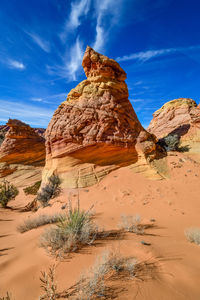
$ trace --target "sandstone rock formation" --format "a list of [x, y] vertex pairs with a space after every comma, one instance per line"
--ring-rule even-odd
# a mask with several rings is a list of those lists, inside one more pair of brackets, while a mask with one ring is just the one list
[[9, 119], [7, 125], [9, 129], [6, 134], [3, 142], [0, 147], [0, 177], [4, 177], [9, 175], [17, 171], [24, 177], [23, 172], [28, 173], [32, 170], [34, 170], [34, 174], [37, 168], [41, 168], [44, 164], [45, 158], [45, 142], [44, 138], [38, 135], [33, 128], [26, 124], [18, 120], [13, 119]]
[[[9, 126], [7, 125], [0, 125], [0, 144], [2, 143], [8, 130], [9, 130]], [[44, 139], [45, 133], [45, 129], [43, 128], [33, 128], [34, 130], [38, 135], [43, 137]]]
[[87, 79], [78, 84], [75, 88], [71, 90], [66, 99], [58, 108], [55, 112], [50, 122], [46, 131], [46, 163], [43, 175], [43, 185], [52, 173], [56, 172], [61, 178], [65, 187], [82, 187], [91, 185], [97, 182], [112, 170], [124, 166], [136, 163], [142, 157], [150, 161], [156, 156], [156, 140], [154, 136], [145, 131], [139, 121], [131, 104], [128, 99], [128, 90], [125, 82], [126, 74], [117, 62], [96, 52], [88, 46], [83, 57], [82, 65], [86, 75]]
[[166, 103], [158, 110], [153, 114], [153, 118], [147, 130], [151, 133], [156, 134], [157, 138], [161, 138], [166, 136], [170, 134], [176, 134], [180, 137], [181, 146], [188, 146], [189, 152], [194, 153], [200, 153], [200, 105], [197, 106], [196, 102], [194, 100], [187, 98], [179, 98]]

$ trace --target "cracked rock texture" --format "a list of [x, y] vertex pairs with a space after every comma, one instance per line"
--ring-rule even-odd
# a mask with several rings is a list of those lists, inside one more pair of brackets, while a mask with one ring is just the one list
[[[0, 147], [0, 177], [5, 177], [10, 180], [18, 177], [19, 174], [22, 180], [26, 178], [25, 173], [29, 177], [33, 176], [37, 180], [41, 171], [41, 167], [44, 166], [45, 160], [45, 141], [43, 137], [39, 136], [39, 134], [35, 132], [35, 130], [28, 125], [18, 120], [13, 119], [9, 119], [7, 124], [8, 130], [6, 134]], [[13, 176], [9, 175], [13, 174]]]
[[185, 147], [186, 146], [188, 147], [189, 153], [200, 154], [200, 105], [197, 106], [197, 103], [193, 100], [189, 98], [179, 98], [166, 103], [158, 110], [153, 114], [153, 118], [147, 130], [151, 133], [155, 134], [158, 138], [162, 138], [170, 134], [177, 134], [180, 139], [181, 146]]
[[61, 177], [64, 187], [85, 187], [96, 183], [111, 171], [117, 168], [137, 163], [141, 158], [150, 161], [157, 156], [156, 138], [143, 129], [128, 98], [128, 90], [125, 82], [126, 76], [125, 72], [116, 61], [96, 52], [88, 46], [83, 57], [82, 65], [87, 78], [70, 91], [66, 100], [58, 108], [55, 112], [49, 124], [45, 134], [46, 142], [46, 163], [43, 175], [43, 185], [54, 171]]

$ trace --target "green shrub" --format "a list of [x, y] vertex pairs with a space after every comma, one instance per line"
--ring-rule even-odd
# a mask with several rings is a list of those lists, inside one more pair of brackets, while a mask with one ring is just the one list
[[1, 185], [0, 183], [0, 203], [2, 207], [6, 208], [9, 201], [13, 199], [17, 196], [19, 192], [17, 188], [12, 184], [5, 180]]
[[88, 244], [92, 244], [96, 237], [98, 232], [97, 227], [92, 221], [88, 211], [86, 212], [80, 210], [79, 206], [78, 204], [76, 208], [72, 208], [71, 202], [69, 200], [68, 207], [68, 212], [61, 217], [56, 227], [52, 227], [47, 229], [42, 235], [40, 240], [41, 246], [48, 250], [53, 254], [57, 254], [61, 256], [66, 253], [75, 251], [84, 245]]
[[23, 189], [24, 193], [27, 195], [31, 194], [32, 195], [37, 195], [39, 189], [41, 184], [41, 181], [38, 181], [34, 183], [34, 184]]
[[23, 233], [32, 229], [34, 229], [44, 225], [49, 224], [57, 223], [63, 215], [64, 214], [58, 213], [57, 214], [51, 215], [40, 215], [34, 218], [28, 218], [28, 219], [24, 221], [24, 223], [18, 226], [17, 229], [20, 233]]
[[54, 198], [59, 195], [60, 191], [61, 191], [60, 187], [61, 181], [59, 177], [57, 175], [53, 174], [48, 178], [48, 182], [46, 186], [42, 188], [41, 193], [40, 191], [37, 195], [37, 199], [41, 204], [43, 207], [48, 206], [50, 199]]
[[163, 138], [164, 146], [165, 150], [168, 151], [178, 151], [179, 149], [180, 140], [177, 134], [173, 134], [175, 135], [169, 135]]
[[194, 243], [198, 245], [200, 245], [200, 228], [188, 228], [190, 229], [186, 229], [185, 232], [186, 237], [189, 241]]

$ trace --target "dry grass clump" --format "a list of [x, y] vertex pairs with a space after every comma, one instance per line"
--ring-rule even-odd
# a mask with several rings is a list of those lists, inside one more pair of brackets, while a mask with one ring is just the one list
[[0, 297], [0, 300], [11, 300], [11, 295], [7, 292], [6, 296], [4, 297]]
[[137, 259], [133, 258], [122, 257], [119, 253], [111, 252], [108, 251], [103, 253], [100, 257], [98, 257], [94, 265], [86, 273], [82, 275], [80, 280], [76, 286], [76, 294], [74, 299], [78, 300], [91, 300], [95, 299], [100, 298], [106, 299], [106, 297], [108, 290], [105, 284], [110, 280], [115, 280], [120, 278], [124, 278], [129, 279], [134, 277], [137, 264]]
[[9, 201], [13, 199], [17, 196], [19, 192], [17, 188], [12, 184], [6, 180], [3, 180], [5, 181], [1, 184], [0, 185], [0, 203], [3, 208], [6, 208]]
[[78, 202], [77, 207], [73, 208], [70, 199], [68, 205], [68, 211], [60, 218], [58, 223], [56, 227], [52, 227], [45, 230], [40, 239], [41, 246], [54, 255], [62, 256], [66, 253], [73, 252], [80, 248], [84, 245], [89, 245], [93, 243], [96, 238], [98, 231], [97, 225], [94, 224], [91, 218], [89, 211], [80, 210], [79, 203], [79, 199]]
[[37, 195], [37, 199], [41, 204], [43, 207], [48, 206], [49, 202], [52, 198], [54, 198], [59, 195], [61, 191], [60, 187], [61, 181], [58, 175], [53, 174], [48, 178], [48, 182], [46, 186], [42, 188], [41, 193], [40, 191]]
[[119, 252], [113, 251], [104, 251], [97, 259], [93, 266], [83, 273], [78, 281], [72, 286], [66, 289], [62, 292], [58, 292], [55, 277], [55, 266], [49, 268], [49, 272], [41, 272], [42, 274], [40, 279], [42, 288], [46, 293], [38, 299], [43, 300], [53, 300], [63, 298], [71, 300], [86, 300], [107, 299], [113, 299], [118, 298], [120, 293], [126, 290], [127, 281], [133, 279], [145, 281], [151, 278], [156, 278], [157, 270], [155, 262], [147, 261], [139, 262], [135, 257], [124, 257]]
[[30, 230], [47, 224], [51, 224], [59, 222], [60, 218], [64, 217], [63, 216], [63, 213], [56, 213], [58, 214], [48, 215], [40, 215], [34, 218], [29, 218], [24, 221], [24, 223], [18, 226], [17, 229], [20, 233], [23, 233]]
[[200, 228], [189, 228], [185, 230], [185, 234], [187, 239], [191, 242], [196, 243], [194, 244], [200, 245]]
[[119, 223], [119, 227], [124, 230], [128, 232], [132, 232], [138, 235], [140, 235], [144, 234], [144, 227], [141, 223], [141, 217], [138, 215], [127, 215], [123, 214], [122, 216], [121, 214], [121, 222]]
[[40, 283], [41, 281], [41, 287], [44, 292], [45, 292], [44, 295], [40, 296], [39, 299], [40, 300], [53, 300], [57, 299], [58, 294], [57, 293], [57, 285], [55, 279], [55, 265], [51, 266], [50, 265], [48, 272], [44, 271], [41, 272]]
[[36, 182], [32, 185], [25, 188], [23, 190], [26, 195], [37, 195], [39, 189], [41, 184], [41, 181], [38, 181]]

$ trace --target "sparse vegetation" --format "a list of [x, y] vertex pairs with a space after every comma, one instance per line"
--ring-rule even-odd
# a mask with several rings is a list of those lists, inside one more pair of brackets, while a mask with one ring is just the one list
[[40, 215], [34, 218], [29, 218], [24, 221], [23, 224], [19, 225], [17, 228], [17, 230], [21, 233], [23, 233], [30, 230], [47, 224], [51, 224], [56, 223], [62, 218], [63, 214], [64, 213], [56, 213], [58, 214], [48, 215]]
[[0, 300], [11, 300], [11, 295], [7, 292], [6, 296], [2, 297], [0, 297]]
[[144, 227], [141, 223], [141, 217], [138, 215], [123, 215], [125, 214], [121, 215], [121, 221], [119, 225], [120, 228], [128, 232], [132, 232], [139, 235], [140, 234], [144, 234]]
[[25, 188], [23, 190], [26, 195], [37, 195], [39, 189], [41, 184], [41, 181], [38, 181], [36, 182], [32, 185]]
[[41, 204], [43, 207], [48, 206], [50, 199], [54, 198], [59, 195], [60, 191], [61, 191], [60, 187], [61, 181], [58, 175], [52, 174], [49, 178], [46, 186], [42, 188], [41, 193], [40, 191], [37, 195], [37, 199]]
[[164, 147], [166, 151], [179, 151], [179, 148], [180, 140], [177, 134], [172, 134], [174, 135], [170, 134], [172, 135], [169, 134], [169, 135], [160, 140], [160, 145]]
[[[1, 134], [0, 136], [0, 145], [3, 143], [4, 139], [4, 138]], [[0, 297], [0, 299], [1, 299], [1, 298]]]
[[200, 228], [189, 228], [185, 230], [185, 233], [186, 237], [189, 241], [198, 245], [200, 245]]
[[93, 222], [89, 213], [89, 210], [87, 211], [80, 210], [79, 201], [78, 199], [77, 207], [73, 208], [70, 199], [68, 205], [68, 209], [67, 213], [60, 218], [58, 223], [56, 227], [52, 227], [45, 230], [41, 237], [40, 242], [41, 242], [41, 246], [50, 251], [52, 254], [61, 256], [66, 253], [75, 251], [84, 245], [88, 245], [93, 243], [96, 238], [98, 232], [98, 228]]
[[9, 201], [13, 199], [17, 196], [19, 192], [17, 188], [12, 184], [5, 180], [1, 185], [0, 183], [0, 203], [2, 207], [6, 208]]
[[132, 278], [135, 276], [135, 272], [137, 264], [137, 260], [135, 258], [123, 257], [118, 253], [108, 251], [103, 253], [100, 257], [98, 257], [93, 267], [90, 268], [86, 273], [82, 275], [80, 280], [77, 284], [76, 295], [75, 299], [79, 299], [86, 300], [96, 299], [102, 297], [106, 300], [106, 293], [107, 291], [106, 286], [106, 282], [121, 277], [128, 279], [128, 278]]
[[57, 285], [55, 281], [55, 265], [51, 266], [50, 265], [48, 272], [44, 271], [41, 272], [40, 283], [41, 281], [41, 287], [45, 294], [39, 297], [39, 300], [53, 300], [57, 299]]

